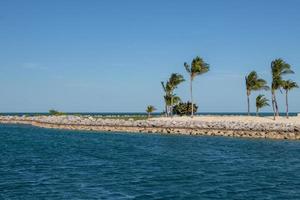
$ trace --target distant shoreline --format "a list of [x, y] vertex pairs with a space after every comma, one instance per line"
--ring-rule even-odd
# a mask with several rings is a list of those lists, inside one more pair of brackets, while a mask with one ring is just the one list
[[[131, 116], [147, 116], [147, 112], [65, 112], [66, 115], [71, 115], [88, 116], [92, 116], [101, 117], [99, 116], [105, 117], [112, 116], [110, 117], [126, 116], [130, 117]], [[203, 112], [199, 113], [195, 113], [195, 116], [247, 116], [249, 115], [245, 112]], [[0, 116], [50, 116], [49, 112], [2, 112], [1, 114], [0, 112]], [[273, 116], [273, 112], [262, 112], [261, 111], [260, 116], [266, 117], [269, 116]], [[162, 113], [159, 112], [155, 112], [150, 115], [157, 117], [161, 117], [166, 116]], [[299, 112], [291, 112], [288, 114], [292, 117], [293, 117], [297, 116]], [[282, 112], [283, 113], [279, 113], [282, 117], [286, 116], [286, 113]], [[256, 116], [256, 113], [250, 113], [251, 116]]]
[[145, 133], [177, 134], [186, 135], [197, 135], [218, 136], [239, 137], [254, 138], [279, 139], [300, 140], [300, 117], [291, 117], [287, 120], [283, 117], [275, 121], [267, 117], [227, 116], [203, 116], [191, 118], [189, 117], [176, 117], [172, 118], [156, 117], [149, 119], [141, 119], [135, 120], [131, 118], [126, 119], [118, 118], [106, 118], [87, 116], [63, 115], [65, 116], [35, 116], [31, 117], [25, 116], [0, 116], [0, 123], [7, 124], [26, 124], [44, 128], [75, 130], [104, 131], [107, 132], [122, 132]]

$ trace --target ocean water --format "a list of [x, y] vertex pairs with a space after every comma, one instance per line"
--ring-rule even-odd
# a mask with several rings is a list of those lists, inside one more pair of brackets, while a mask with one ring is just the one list
[[155, 134], [105, 133], [57, 130], [44, 129], [30, 126], [10, 125], [0, 125], [0, 199], [111, 199], [115, 200], [122, 199], [270, 199], [300, 199], [300, 141], [285, 141], [215, 137], [171, 136]]

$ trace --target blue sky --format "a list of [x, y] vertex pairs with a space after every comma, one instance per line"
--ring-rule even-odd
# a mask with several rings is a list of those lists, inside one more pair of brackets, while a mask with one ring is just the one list
[[[194, 80], [194, 96], [200, 112], [246, 112], [246, 95], [243, 76], [252, 70], [256, 70], [262, 76], [270, 82], [270, 62], [279, 56], [291, 64], [296, 74], [288, 77], [300, 83], [300, 1], [294, 0], [249, 0], [171, 1], [108, 0], [94, 1], [66, 0], [62, 1], [0, 0], [0, 112], [43, 112], [53, 108], [68, 112], [139, 112], [145, 110], [146, 105], [153, 104], [160, 112], [163, 108], [162, 91], [160, 81], [166, 80], [172, 72], [181, 73], [188, 79], [182, 63], [189, 62], [196, 56], [201, 56], [211, 67], [212, 71]], [[300, 89], [290, 92], [290, 111], [300, 111]], [[189, 99], [188, 81], [179, 86], [176, 92], [185, 101]], [[284, 111], [283, 95], [279, 91], [278, 96], [281, 110]], [[254, 111], [254, 98], [259, 93], [252, 93], [252, 110]], [[262, 111], [271, 111], [270, 107]], [[269, 92], [264, 93], [269, 97]]]

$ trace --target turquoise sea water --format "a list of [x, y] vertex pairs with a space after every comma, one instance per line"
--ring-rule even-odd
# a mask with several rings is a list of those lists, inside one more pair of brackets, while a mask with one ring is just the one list
[[214, 137], [173, 136], [159, 135], [111, 133], [104, 133], [42, 129], [30, 126], [8, 125], [0, 125], [0, 199], [190, 199], [300, 199], [300, 142], [294, 141], [284, 141]]

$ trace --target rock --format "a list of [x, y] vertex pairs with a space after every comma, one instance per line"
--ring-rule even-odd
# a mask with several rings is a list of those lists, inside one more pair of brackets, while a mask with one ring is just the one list
[[286, 133], [287, 138], [290, 139], [295, 139], [296, 137], [295, 133]]
[[295, 134], [295, 138], [296, 140], [300, 140], [300, 134], [298, 133], [299, 134]]

